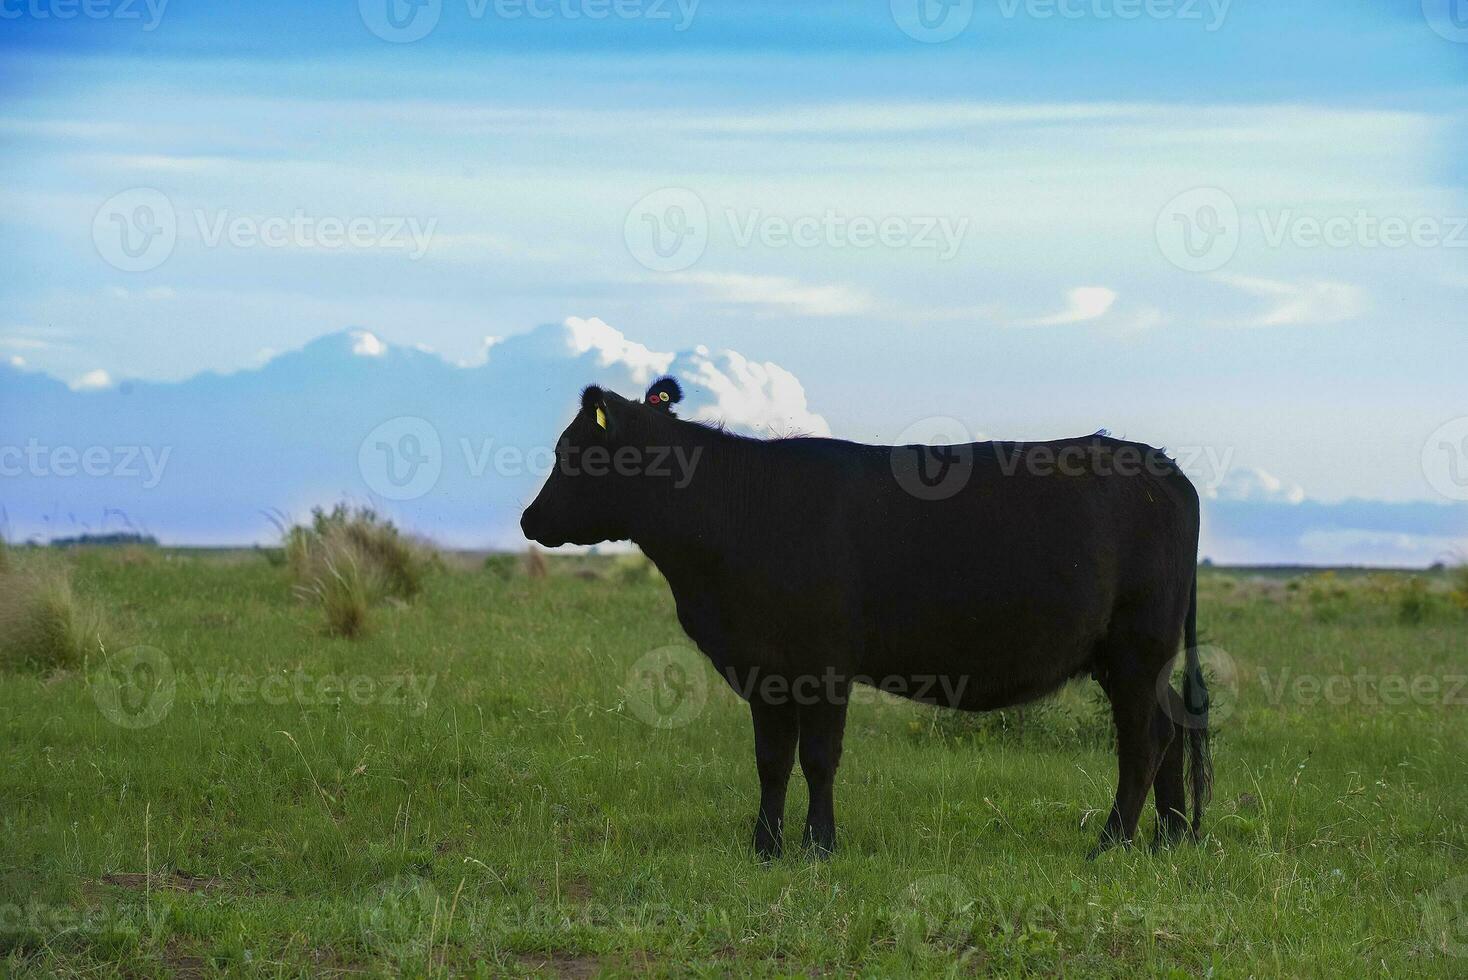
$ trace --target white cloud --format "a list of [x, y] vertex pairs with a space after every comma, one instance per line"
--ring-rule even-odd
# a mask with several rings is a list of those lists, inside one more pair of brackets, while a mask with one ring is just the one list
[[11, 355], [9, 358], [9, 363], [15, 367], [24, 367], [26, 363], [25, 359], [18, 355]]
[[352, 353], [359, 356], [380, 357], [386, 353], [388, 346], [372, 333], [367, 331], [354, 331], [351, 335], [353, 340]]
[[810, 285], [788, 277], [724, 273], [684, 273], [669, 277], [675, 281], [699, 286], [720, 302], [785, 308], [799, 314], [811, 316], [836, 316], [853, 315], [869, 311], [873, 305], [870, 295], [865, 291], [842, 285]]
[[1204, 491], [1207, 498], [1231, 501], [1269, 502], [1293, 504], [1301, 503], [1307, 498], [1303, 488], [1256, 467], [1233, 467], [1215, 487]]
[[619, 362], [629, 368], [636, 383], [645, 384], [666, 371], [673, 358], [672, 354], [653, 352], [644, 345], [629, 340], [619, 331], [595, 317], [587, 318], [569, 317], [564, 322], [567, 342], [572, 352], [578, 354], [596, 351], [600, 365], [607, 366]]
[[1310, 281], [1298, 283], [1220, 273], [1213, 277], [1218, 281], [1257, 297], [1270, 301], [1271, 305], [1264, 313], [1244, 321], [1244, 325], [1264, 327], [1338, 323], [1355, 317], [1363, 308], [1363, 297], [1360, 289], [1348, 284], [1325, 281]]
[[108, 372], [102, 369], [94, 369], [77, 378], [70, 386], [73, 390], [80, 391], [105, 389], [111, 387], [113, 382]]
[[1117, 298], [1117, 293], [1110, 288], [1098, 286], [1075, 287], [1067, 292], [1067, 307], [1056, 314], [1021, 322], [1022, 325], [1035, 326], [1054, 326], [1072, 324], [1097, 319], [1105, 315], [1111, 309]]
[[[775, 436], [795, 434], [830, 435], [828, 421], [809, 410], [803, 385], [793, 374], [774, 363], [753, 361], [730, 349], [714, 353], [701, 346], [675, 353], [657, 352], [628, 339], [618, 330], [597, 318], [571, 318], [561, 325], [565, 350], [575, 357], [594, 353], [598, 367], [612, 369], [614, 376], [602, 380], [614, 389], [635, 398], [656, 377], [670, 373], [683, 383], [686, 399], [679, 407], [680, 417], [720, 423], [760, 435]], [[521, 338], [508, 338], [504, 357], [513, 360]], [[626, 391], [627, 384], [637, 386], [637, 391]]]
[[755, 362], [734, 351], [726, 350], [712, 356], [703, 348], [679, 356], [673, 368], [675, 375], [706, 393], [705, 398], [690, 398], [691, 418], [722, 423], [767, 435], [801, 434], [823, 436], [830, 434], [829, 425], [823, 417], [809, 410], [803, 386], [792, 373], [771, 362]]
[[23, 337], [2, 337], [0, 341], [0, 347], [6, 347], [19, 350], [41, 350], [50, 348], [52, 345], [45, 341]]

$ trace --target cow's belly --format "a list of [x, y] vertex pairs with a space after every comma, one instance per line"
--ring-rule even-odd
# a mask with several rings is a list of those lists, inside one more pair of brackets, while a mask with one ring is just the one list
[[996, 604], [972, 601], [960, 604], [925, 603], [879, 613], [868, 620], [859, 665], [861, 682], [905, 697], [970, 710], [990, 710], [1029, 701], [1054, 691], [1071, 677], [1090, 671], [1095, 648], [1106, 627], [1106, 613], [1099, 608], [1059, 604], [1048, 606], [1034, 603]]

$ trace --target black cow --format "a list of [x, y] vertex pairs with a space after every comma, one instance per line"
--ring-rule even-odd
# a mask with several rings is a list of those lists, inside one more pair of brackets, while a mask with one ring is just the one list
[[[520, 522], [526, 536], [548, 547], [630, 539], [656, 564], [671, 586], [681, 626], [751, 707], [761, 796], [752, 845], [766, 859], [780, 854], [786, 787], [797, 751], [811, 792], [803, 839], [820, 853], [835, 848], [833, 781], [841, 755], [848, 694], [854, 682], [969, 711], [992, 710], [1040, 698], [1081, 674], [1096, 677], [1110, 700], [1116, 729], [1119, 778], [1115, 801], [1093, 854], [1131, 840], [1150, 787], [1159, 819], [1154, 845], [1186, 835], [1184, 741], [1193, 798], [1191, 833], [1196, 836], [1211, 782], [1207, 738], [1207, 694], [1196, 651], [1196, 558], [1200, 511], [1196, 490], [1161, 451], [1103, 435], [1040, 443], [979, 443], [941, 448], [868, 446], [829, 438], [753, 439], [675, 417], [670, 408], [682, 396], [675, 381], [665, 377], [638, 403], [593, 386], [583, 391], [581, 409], [558, 440], [555, 470]], [[1187, 651], [1182, 698], [1170, 687], [1171, 670], [1180, 641]]]

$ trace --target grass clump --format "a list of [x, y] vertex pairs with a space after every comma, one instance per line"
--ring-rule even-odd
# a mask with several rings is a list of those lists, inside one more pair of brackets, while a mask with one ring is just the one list
[[89, 653], [100, 651], [102, 622], [98, 611], [75, 596], [67, 566], [44, 555], [19, 556], [0, 544], [0, 667], [11, 669], [26, 667], [44, 669], [77, 667]]
[[338, 504], [329, 511], [314, 508], [310, 525], [297, 525], [285, 531], [282, 552], [298, 593], [321, 604], [329, 633], [354, 638], [365, 632], [370, 609], [386, 599], [405, 602], [422, 593], [426, 576], [442, 565], [436, 551], [424, 541], [410, 537], [371, 510]]

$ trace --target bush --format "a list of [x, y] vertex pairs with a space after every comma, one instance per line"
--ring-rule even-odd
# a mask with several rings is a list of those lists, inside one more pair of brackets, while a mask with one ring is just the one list
[[289, 569], [299, 594], [321, 603], [330, 633], [353, 638], [365, 630], [369, 609], [384, 599], [408, 600], [422, 592], [426, 576], [442, 564], [436, 552], [426, 542], [409, 537], [368, 508], [352, 509], [340, 503], [330, 511], [314, 508], [310, 526], [295, 525], [284, 532], [282, 547], [284, 565]]
[[659, 583], [663, 580], [660, 572], [650, 559], [640, 552], [631, 552], [615, 557], [611, 567], [611, 575], [615, 581], [625, 584], [638, 584]]
[[1464, 611], [1468, 611], [1468, 563], [1454, 567], [1451, 573], [1451, 590], [1450, 594], [1454, 604]]
[[89, 653], [101, 651], [102, 620], [96, 609], [80, 601], [74, 593], [66, 566], [46, 555], [15, 555], [0, 545], [0, 667], [64, 668], [79, 666]]
[[521, 558], [517, 555], [510, 553], [495, 553], [487, 556], [483, 563], [483, 570], [494, 578], [501, 580], [508, 580], [515, 577], [521, 565]]
[[1304, 593], [1312, 614], [1317, 621], [1324, 623], [1330, 623], [1338, 621], [1350, 610], [1353, 604], [1350, 591], [1333, 571], [1326, 571], [1308, 576], [1305, 584]]
[[1427, 584], [1420, 576], [1412, 575], [1397, 589], [1396, 608], [1398, 621], [1404, 624], [1413, 625], [1419, 624], [1427, 619], [1433, 605], [1432, 598], [1429, 594]]

